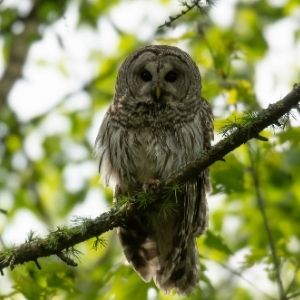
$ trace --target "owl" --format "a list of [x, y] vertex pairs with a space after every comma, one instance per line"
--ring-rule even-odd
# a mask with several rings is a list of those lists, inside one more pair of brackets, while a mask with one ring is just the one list
[[[213, 136], [212, 113], [208, 104], [201, 96], [201, 78], [197, 66], [188, 54], [176, 47], [163, 45], [154, 45], [141, 48], [129, 55], [120, 67], [116, 83], [115, 95], [100, 127], [95, 145], [100, 162], [99, 166], [100, 174], [107, 184], [113, 187], [116, 198], [118, 194], [133, 195], [144, 187], [166, 178], [189, 162], [199, 158], [201, 154], [210, 148]], [[166, 292], [173, 289], [178, 293], [190, 293], [197, 284], [199, 272], [198, 252], [196, 244], [196, 237], [203, 233], [207, 225], [207, 212], [206, 191], [209, 185], [208, 171], [204, 170], [192, 180], [186, 183], [169, 199], [177, 209], [171, 214], [162, 215], [155, 209], [139, 213], [125, 222], [117, 231], [125, 256], [136, 272], [146, 281], [153, 279], [158, 287]]]

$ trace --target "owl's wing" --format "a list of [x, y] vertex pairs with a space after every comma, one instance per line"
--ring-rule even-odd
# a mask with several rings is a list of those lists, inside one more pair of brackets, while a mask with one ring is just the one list
[[114, 172], [112, 167], [109, 148], [110, 148], [112, 133], [112, 127], [110, 113], [110, 108], [106, 113], [103, 120], [98, 132], [98, 134], [95, 143], [95, 153], [96, 155], [99, 159], [99, 171], [102, 181], [107, 185], [109, 185], [111, 177], [112, 176]]
[[[205, 170], [193, 180], [184, 184], [176, 198], [176, 202], [182, 205], [179, 214], [176, 218], [176, 225], [173, 229], [172, 244], [171, 250], [168, 255], [162, 256], [165, 259], [159, 259], [161, 263], [160, 270], [157, 274], [156, 279], [159, 286], [166, 290], [175, 286], [178, 291], [183, 291], [188, 292], [197, 284], [199, 268], [198, 265], [198, 252], [196, 244], [195, 237], [199, 236], [207, 228], [208, 212], [207, 203], [205, 191], [209, 188], [208, 170]], [[202, 132], [203, 144], [203, 151], [209, 150], [211, 146], [211, 141], [213, 138], [213, 120], [211, 108], [204, 98], [202, 99], [201, 106], [199, 119], [201, 120], [199, 126]], [[158, 240], [158, 248], [160, 251], [163, 247], [162, 245], [166, 239], [165, 234], [160, 230], [158, 235], [161, 235], [165, 238]]]
[[184, 210], [184, 213], [192, 216], [191, 221], [192, 231], [192, 235], [195, 237], [201, 235], [207, 227], [208, 219], [208, 212], [207, 201], [205, 192], [208, 181], [208, 175], [206, 171], [197, 177], [196, 182], [192, 183], [186, 183], [187, 187], [190, 191], [190, 193], [185, 195], [187, 201], [185, 201], [189, 207], [188, 211]]
[[[195, 181], [186, 183], [184, 187], [184, 192], [182, 196], [184, 200], [183, 202], [185, 206], [183, 210], [184, 215], [183, 219], [185, 223], [184, 225], [186, 228], [186, 232], [190, 232], [193, 236], [197, 236], [201, 235], [207, 226], [208, 209], [207, 206], [206, 196], [205, 192], [210, 189], [209, 173], [207, 168], [198, 175]], [[211, 147], [211, 142], [213, 139], [213, 117], [211, 108], [208, 102], [202, 97], [201, 106], [199, 111], [200, 117], [200, 127], [202, 131], [203, 143], [203, 152], [208, 151]]]
[[[178, 193], [175, 200], [181, 207], [174, 219], [170, 216], [168, 221], [155, 232], [156, 239], [159, 256], [158, 260], [160, 264], [159, 270], [156, 274], [156, 282], [159, 287], [167, 291], [172, 288], [176, 288], [178, 292], [189, 293], [197, 283], [199, 271], [198, 252], [195, 237], [201, 234], [205, 229], [207, 225], [207, 206], [205, 194], [204, 176], [202, 173], [194, 182], [186, 183]], [[173, 226], [168, 231], [168, 222]], [[170, 240], [169, 244], [165, 242]]]
[[[212, 110], [207, 100], [202, 97], [201, 100], [201, 107], [199, 111], [200, 116], [202, 133], [203, 139], [203, 149], [204, 151], [208, 151], [211, 147], [211, 142], [214, 138], [214, 134], [213, 129], [214, 131], [213, 122], [213, 117]], [[203, 181], [207, 191], [211, 190], [210, 189], [210, 185], [208, 169], [207, 168], [204, 172], [204, 176], [205, 177], [200, 180]], [[201, 184], [201, 182], [198, 183]]]
[[211, 147], [211, 142], [214, 138], [214, 134], [213, 129], [214, 129], [213, 124], [213, 116], [211, 107], [205, 98], [201, 97], [201, 107], [199, 111], [199, 112], [201, 116], [201, 126], [203, 131], [204, 139], [204, 149], [207, 150]]
[[[188, 188], [194, 190], [191, 194], [193, 198], [187, 201], [190, 205], [192, 210], [190, 215], [193, 216], [193, 230], [194, 236], [198, 236], [203, 233], [203, 232], [207, 226], [207, 223], [208, 211], [205, 191], [210, 190], [210, 184], [208, 168], [198, 175], [198, 176], [194, 183], [188, 183], [186, 184]], [[211, 142], [214, 136], [213, 131], [213, 116], [211, 108], [208, 102], [202, 97], [201, 106], [199, 111], [201, 123], [201, 127], [203, 139], [203, 150], [208, 151], [211, 147]], [[187, 193], [184, 197], [191, 198]]]

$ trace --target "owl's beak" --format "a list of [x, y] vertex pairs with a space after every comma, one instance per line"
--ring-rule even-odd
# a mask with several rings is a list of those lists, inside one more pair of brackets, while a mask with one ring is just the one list
[[161, 88], [158, 86], [156, 86], [155, 93], [156, 99], [159, 100], [161, 95]]
[[159, 84], [155, 84], [152, 89], [152, 93], [151, 91], [152, 96], [152, 100], [156, 103], [161, 103], [163, 97], [162, 92], [163, 92]]

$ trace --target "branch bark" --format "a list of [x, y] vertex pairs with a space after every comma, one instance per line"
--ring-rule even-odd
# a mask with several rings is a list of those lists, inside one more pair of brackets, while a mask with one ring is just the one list
[[[0, 271], [7, 267], [13, 269], [16, 265], [31, 261], [37, 262], [37, 258], [53, 255], [60, 257], [64, 257], [67, 250], [79, 243], [87, 240], [93, 237], [99, 237], [99, 235], [116, 227], [122, 226], [125, 220], [129, 218], [137, 212], [137, 209], [148, 209], [146, 208], [138, 208], [133, 205], [126, 205], [119, 209], [114, 208], [94, 219], [86, 219], [79, 225], [68, 228], [59, 228], [55, 231], [50, 233], [46, 238], [31, 238], [26, 242], [18, 246], [0, 252]], [[171, 186], [175, 184], [181, 184], [190, 180], [213, 163], [219, 160], [223, 160], [223, 157], [250, 139], [259, 137], [259, 132], [265, 128], [273, 124], [278, 124], [278, 120], [289, 112], [293, 108], [297, 107], [300, 102], [300, 84], [296, 84], [290, 93], [286, 95], [283, 99], [265, 109], [261, 110], [251, 121], [238, 128], [231, 134], [219, 142], [206, 153], [203, 153], [199, 159], [188, 164], [162, 182], [160, 186]]]

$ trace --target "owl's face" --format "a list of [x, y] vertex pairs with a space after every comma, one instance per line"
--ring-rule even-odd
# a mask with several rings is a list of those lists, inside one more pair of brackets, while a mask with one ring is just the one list
[[[127, 97], [123, 97], [124, 101], [130, 101], [138, 104], [142, 104], [154, 106], [176, 105], [176, 103], [181, 103], [192, 96], [195, 99], [199, 99], [201, 86], [199, 71], [194, 63], [188, 55], [178, 48], [169, 46], [149, 46], [139, 50], [126, 60], [123, 67], [122, 78], [119, 76], [118, 80], [121, 81], [122, 91], [126, 90]], [[195, 88], [195, 81], [197, 84]]]
[[152, 52], [144, 52], [130, 65], [127, 76], [127, 80], [130, 92], [136, 101], [144, 102], [150, 104], [164, 104], [182, 100], [186, 95], [190, 85], [189, 78], [189, 70], [187, 65], [177, 57], [172, 55], [160, 56]]

